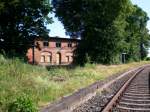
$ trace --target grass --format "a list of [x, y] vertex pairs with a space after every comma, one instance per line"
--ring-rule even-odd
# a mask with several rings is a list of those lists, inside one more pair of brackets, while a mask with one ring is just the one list
[[30, 96], [37, 105], [38, 106], [43, 106], [50, 102], [56, 101], [57, 100], [64, 96], [69, 95], [78, 89], [89, 85], [99, 80], [103, 80], [108, 77], [119, 72], [126, 70], [130, 68], [149, 63], [150, 62], [143, 61], [145, 62], [136, 62], [128, 64], [120, 65], [112, 65], [108, 66], [100, 65], [94, 65], [86, 64], [85, 68], [81, 67], [76, 67], [75, 69], [55, 68], [54, 68], [49, 71], [46, 68], [42, 67], [34, 66], [27, 64], [16, 58], [12, 59], [7, 59], [1, 55], [0, 56], [0, 107], [0, 111], [5, 110], [7, 109], [7, 105], [11, 102], [17, 97], [23, 94], [26, 94]]

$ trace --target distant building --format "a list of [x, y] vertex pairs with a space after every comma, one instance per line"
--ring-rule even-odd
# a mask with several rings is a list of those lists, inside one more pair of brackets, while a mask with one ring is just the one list
[[74, 51], [76, 48], [79, 41], [80, 40], [75, 39], [65, 38], [51, 37], [47, 40], [45, 40], [41, 38], [36, 39], [35, 41], [34, 54], [34, 58], [33, 57], [33, 50], [32, 48], [28, 49], [27, 56], [29, 64], [30, 63], [33, 63], [33, 58], [35, 63], [35, 64], [42, 65], [47, 65], [45, 66], [52, 65], [67, 65], [72, 64], [74, 57]]

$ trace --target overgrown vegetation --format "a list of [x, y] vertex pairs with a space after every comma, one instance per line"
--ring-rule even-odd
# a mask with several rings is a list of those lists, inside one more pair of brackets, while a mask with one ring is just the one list
[[146, 27], [147, 23], [149, 19], [147, 13], [143, 11], [140, 7], [132, 5], [131, 0], [112, 0], [114, 1], [106, 0], [52, 0], [53, 7], [57, 17], [63, 24], [68, 34], [75, 37], [81, 37], [81, 41], [76, 52], [76, 62], [79, 64], [84, 64], [88, 61], [85, 59], [87, 53], [91, 60], [91, 61], [96, 63], [113, 64], [119, 62], [119, 57], [121, 53], [127, 53], [127, 61], [137, 61], [142, 60], [146, 57], [149, 44], [150, 36]]
[[8, 108], [8, 112], [37, 112], [37, 107], [34, 105], [32, 100], [30, 99], [32, 98], [28, 98], [30, 97], [25, 95], [21, 95], [18, 97], [13, 101], [9, 104]]
[[[108, 66], [92, 64], [86, 64], [84, 68], [80, 67], [77, 67], [73, 69], [58, 68], [54, 68], [49, 71], [45, 68], [36, 66], [29, 65], [17, 58], [12, 59], [8, 59], [0, 54], [0, 111], [4, 112], [11, 107], [13, 109], [20, 107], [21, 109], [29, 104], [29, 108], [34, 106], [35, 105], [39, 107], [45, 105], [49, 102], [52, 102], [66, 95], [68, 95], [72, 93], [78, 89], [86, 86], [91, 84], [96, 81], [101, 80], [103, 80], [113, 74], [123, 71], [132, 67], [133, 67], [148, 63], [148, 62], [133, 63], [122, 65], [112, 65]], [[28, 96], [26, 100], [26, 97], [22, 97], [24, 98], [22, 99], [19, 98], [23, 95]], [[14, 106], [13, 108], [10, 106]], [[29, 96], [30, 99], [28, 99]]]
[[[140, 65], [148, 63], [148, 62], [133, 63], [122, 65], [112, 65], [108, 66], [92, 64], [86, 62], [97, 63], [101, 63], [110, 64], [119, 62], [119, 55], [123, 52], [127, 53], [127, 61], [138, 61], [145, 58], [147, 51], [148, 43], [150, 39], [146, 26], [148, 19], [147, 14], [140, 8], [136, 6], [133, 6], [130, 0], [112, 0], [114, 1], [106, 0], [52, 0], [54, 10], [56, 15], [63, 24], [69, 35], [74, 36], [80, 36], [82, 40], [81, 40], [76, 53], [76, 59], [79, 64], [85, 64], [85, 68], [79, 67], [74, 68], [76, 69], [54, 68], [49, 71], [45, 68], [26, 64], [22, 60], [15, 58], [9, 59], [0, 54], [0, 111], [4, 112], [7, 111], [11, 112], [15, 111], [22, 112], [36, 112], [36, 106], [41, 106], [45, 105], [49, 102], [52, 102], [66, 95], [68, 95], [80, 88], [84, 87], [98, 80], [103, 80], [113, 74]], [[48, 31], [45, 26], [45, 23], [51, 23], [52, 21], [50, 17], [48, 17], [48, 13], [52, 11], [51, 7], [47, 0], [24, 0], [0, 0], [0, 51], [4, 51], [6, 53], [11, 54], [12, 58], [17, 53], [21, 54], [25, 52], [30, 42], [33, 42], [34, 38], [38, 36], [44, 38], [48, 37]]]

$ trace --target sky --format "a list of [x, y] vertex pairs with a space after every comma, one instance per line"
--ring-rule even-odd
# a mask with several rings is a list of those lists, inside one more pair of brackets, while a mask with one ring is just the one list
[[[63, 26], [59, 20], [58, 22], [58, 19], [53, 15], [55, 14], [50, 14], [51, 18], [52, 16], [53, 18], [54, 23], [46, 26], [48, 27], [46, 28], [50, 29], [50, 31], [49, 35], [52, 36], [57, 36], [65, 38], [69, 38], [70, 37], [65, 34], [65, 30]], [[135, 4], [142, 8], [146, 13], [147, 11], [147, 13], [150, 18], [150, 0], [131, 0], [133, 4]], [[147, 27], [150, 31], [150, 22], [149, 20]]]
[[55, 14], [50, 14], [50, 17], [54, 17], [53, 18], [54, 23], [47, 25], [47, 28], [51, 30], [50, 31], [49, 35], [53, 37], [54, 36], [58, 36], [64, 38], [68, 38], [70, 37], [65, 34], [65, 30], [63, 24], [59, 21], [58, 20], [54, 15]]

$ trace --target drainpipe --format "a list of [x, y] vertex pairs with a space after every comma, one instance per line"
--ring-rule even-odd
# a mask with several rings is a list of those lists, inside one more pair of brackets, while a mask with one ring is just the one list
[[35, 62], [35, 52], [34, 48], [35, 46], [33, 41], [32, 48], [32, 63], [34, 66]]

